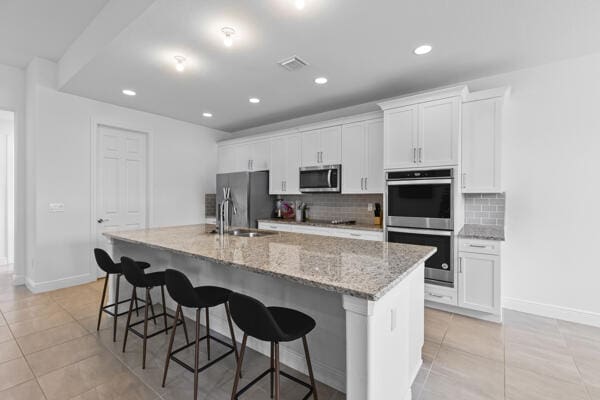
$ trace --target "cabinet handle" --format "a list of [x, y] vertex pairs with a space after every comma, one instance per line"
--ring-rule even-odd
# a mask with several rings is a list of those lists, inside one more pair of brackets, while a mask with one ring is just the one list
[[288, 192], [287, 191], [287, 181], [284, 181], [284, 191]]
[[356, 233], [350, 233], [351, 236], [357, 237], [361, 237], [361, 235]]
[[361, 178], [361, 190], [364, 190], [364, 178]]
[[253, 170], [253, 168], [254, 160], [250, 160], [251, 164], [251, 170]]
[[485, 248], [488, 246], [484, 245], [480, 245], [470, 244], [469, 247], [478, 248]]
[[422, 149], [423, 148], [419, 147], [419, 163], [422, 163]]
[[281, 182], [281, 191], [285, 190], [284, 189], [283, 179]]
[[462, 257], [459, 257], [459, 273], [463, 274], [461, 273], [463, 272], [462, 270]]
[[367, 190], [368, 190], [368, 179], [366, 176], [364, 179], [365, 184], [364, 182], [364, 189]]
[[445, 296], [436, 294], [429, 292], [428, 292], [428, 295], [436, 298], [445, 298], [443, 297]]
[[466, 188], [466, 173], [463, 172], [462, 175], [462, 188]]
[[417, 153], [417, 149], [413, 147], [413, 163], [416, 163], [417, 162], [417, 158], [416, 153]]

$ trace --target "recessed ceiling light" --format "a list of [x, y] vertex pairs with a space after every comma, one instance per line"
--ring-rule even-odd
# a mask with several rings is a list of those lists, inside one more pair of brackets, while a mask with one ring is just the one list
[[128, 96], [135, 96], [136, 94], [136, 92], [132, 90], [128, 89], [124, 89], [123, 91], [122, 89], [122, 93]]
[[253, 98], [249, 98], [249, 102], [255, 104], [260, 103], [260, 99], [259, 98], [251, 97]]
[[214, 115], [213, 114], [208, 112], [204, 112], [202, 115], [204, 116], [202, 117], [210, 118]]
[[175, 55], [174, 58], [176, 62], [176, 63], [175, 67], [178, 72], [183, 72], [185, 69], [186, 58], [185, 57], [180, 55]]
[[328, 81], [329, 80], [325, 77], [318, 77], [313, 81], [317, 84], [322, 85], [327, 83]]
[[303, 10], [305, 7], [305, 0], [295, 0], [295, 7], [299, 10]]
[[220, 30], [224, 35], [224, 45], [227, 47], [231, 47], [233, 43], [233, 37], [235, 34], [235, 29], [234, 29], [230, 27], [224, 27]]
[[432, 46], [430, 45], [421, 45], [414, 49], [414, 54], [419, 55], [424, 55], [432, 51]]

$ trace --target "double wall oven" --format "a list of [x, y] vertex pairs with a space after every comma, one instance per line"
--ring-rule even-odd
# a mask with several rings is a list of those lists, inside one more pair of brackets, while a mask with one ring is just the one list
[[450, 287], [454, 287], [454, 249], [453, 216], [454, 182], [453, 169], [438, 169], [434, 170], [408, 171], [386, 172], [386, 229], [387, 241], [401, 243], [432, 246], [437, 248], [437, 252], [425, 262], [425, 281], [429, 283]]

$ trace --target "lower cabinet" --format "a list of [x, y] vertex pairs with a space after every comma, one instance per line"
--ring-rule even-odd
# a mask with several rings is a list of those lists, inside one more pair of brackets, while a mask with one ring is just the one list
[[383, 232], [354, 229], [345, 229], [307, 226], [281, 223], [263, 222], [258, 222], [258, 229], [308, 234], [358, 239], [376, 241], [383, 241]]
[[[460, 239], [458, 273], [458, 306], [463, 308], [491, 314], [501, 314], [501, 286], [500, 253], [499, 242], [482, 240]], [[470, 251], [462, 251], [466, 248]]]

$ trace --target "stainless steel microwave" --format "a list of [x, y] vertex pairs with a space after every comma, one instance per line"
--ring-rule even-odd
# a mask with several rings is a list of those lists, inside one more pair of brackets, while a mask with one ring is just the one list
[[341, 165], [323, 165], [325, 166], [305, 167], [300, 167], [299, 172], [300, 192], [305, 193], [326, 192], [333, 193], [337, 193], [341, 192]]

